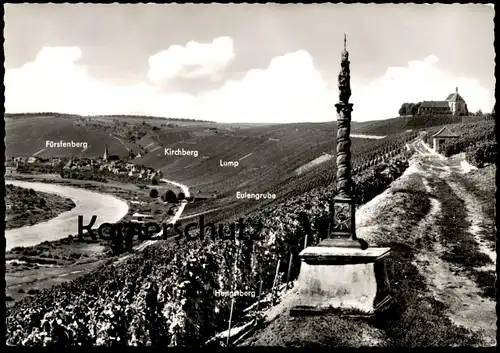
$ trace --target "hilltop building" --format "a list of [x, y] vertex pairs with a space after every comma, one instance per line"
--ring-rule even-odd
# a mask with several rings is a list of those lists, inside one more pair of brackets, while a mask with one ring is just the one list
[[468, 113], [467, 105], [465, 101], [458, 92], [458, 87], [456, 87], [456, 92], [451, 94], [443, 101], [425, 101], [421, 103], [418, 109], [418, 115], [429, 115], [433, 114], [442, 115], [450, 114], [458, 116], [459, 115], [467, 115]]
[[464, 99], [459, 95], [458, 91], [458, 87], [456, 87], [456, 91], [448, 96], [446, 100], [448, 103], [452, 112], [452, 114], [457, 115], [467, 115], [468, 113], [467, 105]]

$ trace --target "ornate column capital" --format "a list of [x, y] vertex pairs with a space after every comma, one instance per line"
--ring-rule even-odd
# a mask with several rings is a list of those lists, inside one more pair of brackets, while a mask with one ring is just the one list
[[[348, 112], [348, 113], [352, 112], [353, 108], [353, 104], [351, 103], [345, 103], [342, 102], [335, 104], [336, 110], [337, 108], [337, 113], [340, 113], [341, 111]], [[350, 119], [350, 116], [349, 117]]]

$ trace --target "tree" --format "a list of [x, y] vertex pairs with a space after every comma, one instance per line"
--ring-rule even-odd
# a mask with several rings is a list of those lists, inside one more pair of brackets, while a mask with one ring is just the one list
[[151, 189], [150, 193], [150, 197], [154, 199], [156, 199], [159, 195], [159, 193], [157, 189]]
[[176, 203], [178, 202], [176, 194], [171, 190], [167, 190], [163, 196], [162, 194], [162, 200], [165, 202], [172, 203]]
[[158, 180], [155, 176], [152, 180], [152, 185], [158, 185]]
[[398, 112], [400, 116], [402, 116], [409, 115], [410, 113], [409, 108], [408, 110], [409, 103], [403, 103], [401, 107]]
[[179, 194], [177, 196], [177, 200], [180, 201], [185, 199], [185, 194], [183, 192], [179, 192]]

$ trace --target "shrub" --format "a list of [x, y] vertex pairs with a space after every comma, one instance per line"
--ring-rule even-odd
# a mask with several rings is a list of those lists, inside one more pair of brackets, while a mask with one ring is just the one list
[[173, 191], [171, 190], [167, 190], [163, 196], [162, 194], [162, 200], [165, 202], [172, 203], [176, 203], [178, 202], [177, 197]]
[[158, 190], [156, 189], [151, 189], [150, 193], [150, 197], [154, 199], [158, 198], [159, 194]]
[[178, 200], [180, 201], [185, 199], [185, 194], [183, 192], [179, 192], [178, 197], [177, 195], [177, 200]]
[[466, 161], [475, 166], [479, 168], [483, 167], [486, 164], [494, 163], [496, 158], [496, 143], [489, 141], [487, 141], [476, 146], [468, 148], [466, 151]]

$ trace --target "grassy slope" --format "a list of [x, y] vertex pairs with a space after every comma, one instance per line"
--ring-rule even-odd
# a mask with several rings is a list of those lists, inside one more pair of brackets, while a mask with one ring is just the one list
[[[102, 156], [107, 143], [110, 153], [122, 156], [128, 155], [128, 151], [122, 143], [105, 132], [92, 130], [87, 127], [77, 123], [78, 118], [58, 117], [27, 117], [22, 119], [18, 119], [6, 118], [6, 156], [30, 156], [45, 148], [47, 140], [57, 142], [61, 140], [66, 141], [83, 142], [87, 142], [89, 146], [82, 154], [82, 148], [48, 148], [44, 151], [38, 154], [39, 157], [48, 157], [53, 156], [62, 157], [66, 157], [70, 155], [82, 157], [97, 157]], [[132, 144], [126, 144], [128, 148], [137, 149]]]

